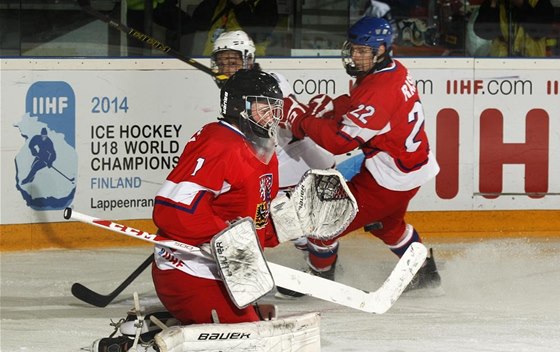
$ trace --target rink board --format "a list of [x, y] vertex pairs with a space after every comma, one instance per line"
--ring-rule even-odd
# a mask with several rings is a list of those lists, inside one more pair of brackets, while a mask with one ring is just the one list
[[[218, 89], [207, 75], [175, 59], [17, 59], [1, 59], [1, 183], [2, 191], [0, 223], [2, 250], [32, 248], [113, 245], [121, 240], [92, 229], [62, 223], [62, 209], [67, 205], [94, 217], [129, 221], [138, 227], [153, 229], [150, 219], [155, 193], [176, 162], [186, 142], [204, 124], [214, 120], [218, 114]], [[560, 61], [543, 59], [407, 59], [402, 60], [410, 69], [425, 108], [427, 134], [441, 168], [440, 175], [423, 187], [411, 203], [408, 220], [427, 236], [481, 236], [559, 233], [560, 185], [560, 104]], [[286, 75], [300, 101], [320, 93], [338, 95], [347, 93], [352, 83], [343, 70], [339, 59], [260, 59], [261, 67]], [[34, 159], [29, 150], [30, 139], [38, 134], [45, 127], [59, 155], [54, 164], [56, 170], [43, 168], [36, 173], [33, 183], [22, 184], [22, 179], [30, 173]], [[337, 156], [339, 163], [351, 156]]]
[[[550, 210], [540, 210], [528, 211], [485, 211], [481, 212], [465, 211], [439, 212], [409, 212], [406, 218], [407, 222], [412, 223], [427, 243], [439, 242], [476, 241], [487, 239], [524, 237], [541, 238], [560, 238], [560, 211]], [[10, 251], [35, 250], [49, 248], [63, 248], [72, 249], [125, 246], [150, 246], [146, 242], [100, 229], [89, 225], [77, 222], [54, 223], [15, 225], [3, 225], [0, 240], [0, 251]], [[129, 220], [118, 222], [128, 226], [153, 233], [157, 230], [151, 220]], [[363, 231], [355, 231], [350, 236], [372, 236]]]

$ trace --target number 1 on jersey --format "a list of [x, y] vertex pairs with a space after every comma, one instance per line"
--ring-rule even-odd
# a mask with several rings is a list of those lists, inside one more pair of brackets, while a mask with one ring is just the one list
[[202, 167], [205, 161], [205, 159], [203, 158], [198, 158], [197, 161], [197, 163], [194, 170], [191, 174], [191, 176], [195, 176], [195, 175]]

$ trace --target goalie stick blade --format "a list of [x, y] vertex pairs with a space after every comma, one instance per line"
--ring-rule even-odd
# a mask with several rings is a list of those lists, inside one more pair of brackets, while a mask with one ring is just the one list
[[427, 249], [423, 244], [414, 242], [401, 258], [389, 276], [378, 290], [371, 292], [364, 291], [349, 286], [275, 264], [269, 262], [269, 267], [273, 275], [276, 285], [285, 288], [299, 292], [317, 298], [325, 300], [369, 313], [382, 314], [389, 310], [398, 299], [427, 258]]

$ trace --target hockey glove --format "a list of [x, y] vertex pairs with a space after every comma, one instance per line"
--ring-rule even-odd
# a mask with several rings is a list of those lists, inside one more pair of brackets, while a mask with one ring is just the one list
[[340, 173], [334, 169], [320, 170], [311, 169], [306, 172], [289, 197], [286, 193], [281, 193], [271, 202], [271, 217], [280, 243], [302, 237], [309, 237], [322, 240], [329, 240], [336, 237], [345, 230], [348, 225], [352, 222], [358, 211], [358, 207], [354, 197]]
[[317, 118], [332, 118], [333, 113], [334, 109], [333, 99], [327, 95], [323, 94], [319, 94], [314, 97], [310, 100], [308, 105], [309, 109], [311, 115]]
[[290, 95], [284, 99], [283, 115], [279, 125], [283, 128], [291, 130], [294, 137], [298, 139], [302, 139], [305, 135], [304, 131], [300, 127], [301, 121], [309, 115], [307, 108], [304, 104], [299, 103], [294, 97], [295, 96]]

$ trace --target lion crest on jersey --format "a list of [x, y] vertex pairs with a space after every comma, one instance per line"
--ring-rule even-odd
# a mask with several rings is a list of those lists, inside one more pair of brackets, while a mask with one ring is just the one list
[[260, 177], [259, 182], [259, 192], [262, 200], [263, 201], [257, 204], [255, 218], [255, 227], [258, 229], [265, 227], [268, 221], [269, 216], [270, 204], [272, 197], [273, 174], [265, 174]]

